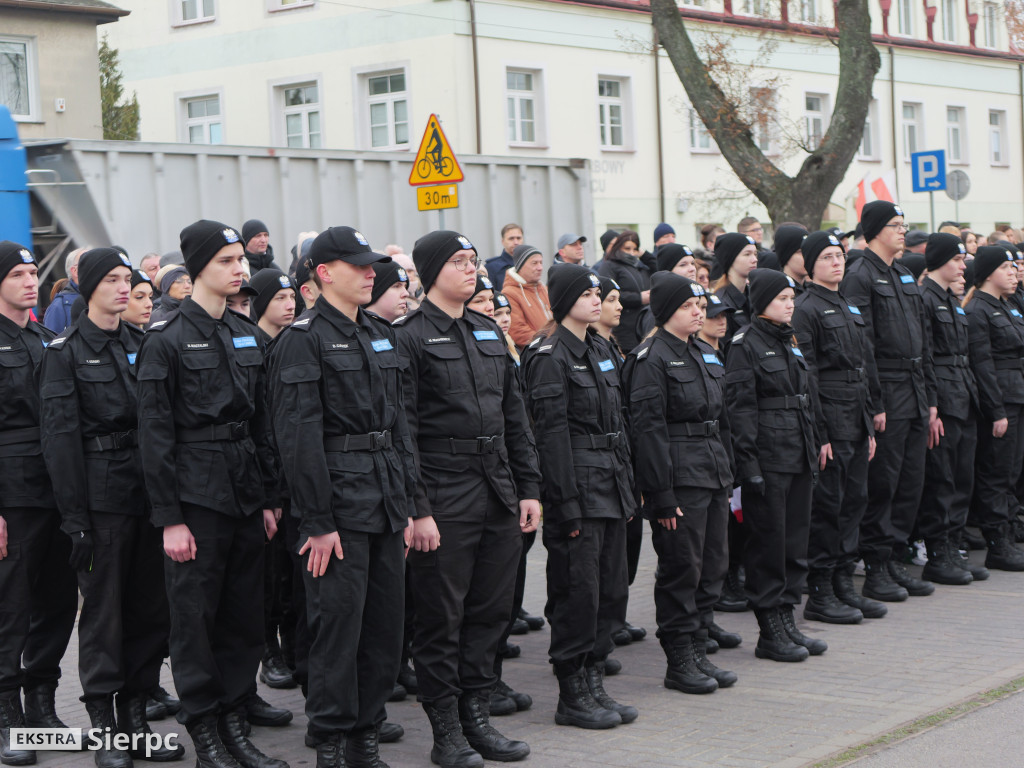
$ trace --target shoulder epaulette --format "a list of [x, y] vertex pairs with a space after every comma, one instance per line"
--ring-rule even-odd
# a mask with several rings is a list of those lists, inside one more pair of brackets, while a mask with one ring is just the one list
[[736, 344], [741, 344], [744, 338], [745, 334], [745, 330], [736, 333], [732, 338], [731, 343]]
[[298, 320], [294, 321], [290, 327], [302, 331], [308, 331], [310, 327], [312, 319], [313, 319], [315, 310], [307, 310]]
[[68, 327], [58, 336], [48, 342], [47, 346], [52, 347], [61, 348], [67, 340], [73, 336], [78, 329], [76, 325], [73, 325]]
[[558, 338], [552, 336], [545, 338], [539, 335], [530, 345], [531, 351], [537, 354], [550, 355], [559, 342]]

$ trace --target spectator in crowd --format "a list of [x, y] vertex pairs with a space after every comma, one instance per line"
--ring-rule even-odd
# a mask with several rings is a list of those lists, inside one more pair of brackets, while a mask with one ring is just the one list
[[654, 248], [657, 249], [659, 246], [676, 242], [676, 232], [672, 226], [662, 221], [655, 227], [653, 235]]
[[248, 262], [250, 276], [262, 269], [275, 266], [273, 250], [270, 244], [269, 230], [263, 222], [257, 219], [250, 219], [243, 224], [242, 231], [242, 237], [245, 248], [245, 256]]
[[649, 304], [651, 270], [640, 258], [640, 243], [638, 233], [626, 229], [610, 243], [606, 257], [598, 267], [598, 274], [613, 279], [620, 287], [620, 299], [623, 309], [619, 327], [614, 330], [614, 335], [621, 348], [627, 353], [633, 349], [639, 341], [637, 329], [637, 321], [642, 309]]
[[516, 246], [513, 252], [513, 266], [504, 271], [504, 281], [501, 291], [509, 300], [512, 310], [512, 324], [510, 335], [518, 346], [522, 347], [529, 343], [540, 329], [550, 321], [552, 317], [547, 287], [541, 283], [543, 272], [543, 256], [540, 250], [530, 245], [521, 244]]
[[160, 267], [160, 255], [156, 253], [152, 252], [146, 254], [142, 259], [139, 265], [139, 269], [148, 276], [150, 281], [153, 281]]
[[192, 282], [184, 265], [169, 265], [161, 268], [157, 275], [157, 282], [161, 290], [159, 305], [154, 308], [150, 320], [151, 324], [166, 319], [179, 308], [182, 301], [192, 293]]
[[517, 247], [523, 243], [523, 230], [521, 226], [515, 223], [510, 223], [501, 228], [501, 240], [502, 250], [497, 256], [487, 260], [486, 265], [487, 273], [493, 285], [498, 286], [503, 286], [505, 281], [505, 271], [515, 265], [514, 252]]
[[58, 333], [71, 323], [71, 308], [80, 293], [78, 285], [78, 263], [81, 256], [89, 248], [80, 248], [72, 251], [65, 259], [65, 271], [67, 275], [68, 281], [59, 293], [54, 297], [45, 314], [43, 324], [53, 332]]

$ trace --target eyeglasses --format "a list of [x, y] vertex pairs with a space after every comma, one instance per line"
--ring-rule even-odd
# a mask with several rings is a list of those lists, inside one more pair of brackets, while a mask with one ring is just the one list
[[907, 232], [910, 228], [907, 224], [903, 223], [894, 223], [883, 225], [887, 228], [893, 229], [898, 232]]
[[474, 270], [479, 266], [480, 262], [479, 258], [474, 256], [474, 257], [465, 258], [461, 257], [449, 260], [447, 263], [453, 265], [457, 271], [466, 271], [467, 266]]
[[193, 280], [188, 276], [182, 276], [177, 278], [172, 282], [175, 284], [187, 285], [191, 285]]

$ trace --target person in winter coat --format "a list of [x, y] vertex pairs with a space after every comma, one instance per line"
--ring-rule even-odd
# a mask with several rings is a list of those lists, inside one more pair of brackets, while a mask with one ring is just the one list
[[546, 325], [552, 318], [551, 310], [547, 287], [540, 282], [543, 275], [543, 256], [540, 250], [530, 245], [518, 245], [513, 251], [513, 265], [505, 273], [502, 291], [511, 305], [512, 323], [509, 334], [518, 346], [522, 347], [529, 343], [540, 329]]
[[598, 275], [612, 278], [620, 287], [620, 301], [623, 307], [620, 324], [613, 334], [623, 351], [628, 354], [639, 342], [637, 335], [637, 319], [641, 311], [650, 301], [650, 288], [651, 270], [640, 258], [639, 236], [635, 231], [625, 230], [612, 241], [607, 250], [606, 257], [597, 267]]

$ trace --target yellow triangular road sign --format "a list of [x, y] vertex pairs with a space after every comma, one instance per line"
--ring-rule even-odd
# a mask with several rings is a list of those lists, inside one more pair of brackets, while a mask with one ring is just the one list
[[462, 170], [435, 114], [431, 114], [419, 146], [410, 175], [408, 183], [413, 186], [460, 182], [464, 179]]

